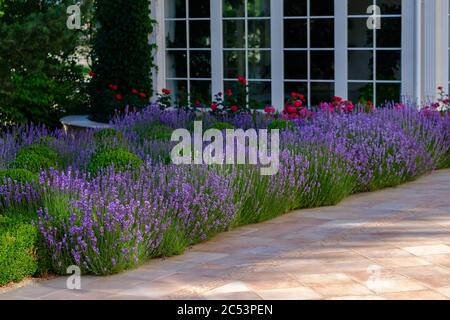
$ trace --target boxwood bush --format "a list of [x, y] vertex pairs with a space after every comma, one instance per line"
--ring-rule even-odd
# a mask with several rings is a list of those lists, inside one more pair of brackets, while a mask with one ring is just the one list
[[15, 159], [10, 166], [12, 170], [13, 169], [24, 169], [36, 173], [40, 172], [41, 170], [45, 170], [58, 167], [58, 164], [60, 161], [59, 157], [54, 151], [47, 147], [42, 145], [32, 145], [23, 148], [17, 153]]
[[235, 126], [229, 123], [225, 122], [216, 122], [215, 124], [208, 128], [211, 129], [224, 130], [229, 129], [231, 130], [235, 129]]
[[23, 215], [19, 211], [12, 214], [0, 215], [0, 285], [5, 285], [11, 282], [17, 282], [27, 277], [35, 275], [39, 269], [39, 260], [37, 256], [37, 245], [39, 237], [37, 228], [31, 224], [31, 220], [27, 215]]
[[0, 170], [0, 185], [6, 179], [10, 179], [13, 181], [24, 184], [29, 183], [37, 182], [38, 180], [38, 175], [28, 170], [22, 169], [8, 169], [6, 170]]
[[281, 130], [294, 129], [295, 126], [293, 122], [286, 120], [275, 120], [271, 122], [268, 127], [269, 130]]
[[128, 151], [118, 148], [110, 150], [104, 150], [96, 153], [92, 158], [88, 166], [88, 171], [93, 175], [97, 174], [101, 170], [109, 167], [114, 166], [116, 171], [123, 171], [129, 169], [137, 169], [144, 163], [139, 157], [132, 153]]

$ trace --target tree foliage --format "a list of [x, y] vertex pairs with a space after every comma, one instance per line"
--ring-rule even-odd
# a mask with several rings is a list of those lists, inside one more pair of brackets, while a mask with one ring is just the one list
[[149, 43], [149, 37], [153, 30], [153, 22], [150, 16], [150, 0], [97, 0], [95, 6], [95, 17], [96, 31], [94, 36], [92, 58], [94, 76], [90, 84], [89, 92], [93, 118], [105, 121], [117, 110], [127, 106], [139, 108], [148, 103], [148, 99], [152, 93], [152, 84], [151, 73], [153, 66], [152, 53], [153, 45]]
[[[69, 30], [66, 25], [68, 15], [66, 11], [68, 6], [74, 1], [62, 0], [0, 0], [0, 121], [1, 125], [29, 122], [57, 125], [59, 117], [66, 113], [81, 113], [87, 102], [87, 96], [85, 92], [85, 77], [83, 73], [83, 68], [80, 64], [83, 54], [81, 49], [85, 48], [86, 34], [84, 30]], [[83, 1], [82, 10], [82, 20], [88, 20], [93, 0]]]

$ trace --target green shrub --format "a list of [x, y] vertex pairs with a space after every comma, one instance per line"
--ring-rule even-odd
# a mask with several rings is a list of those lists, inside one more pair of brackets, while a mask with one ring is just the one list
[[153, 123], [154, 124], [138, 124], [133, 127], [133, 131], [137, 133], [140, 138], [142, 143], [145, 139], [161, 140], [170, 140], [172, 136], [174, 129], [167, 126], [161, 124], [157, 124]]
[[28, 170], [34, 173], [38, 173], [42, 170], [45, 170], [58, 167], [58, 163], [60, 162], [59, 156], [55, 152], [49, 148], [41, 145], [32, 145], [22, 149], [17, 153], [14, 162], [9, 166], [13, 169], [23, 169]]
[[35, 275], [39, 269], [39, 264], [37, 256], [37, 245], [39, 237], [37, 228], [30, 223], [31, 220], [27, 221], [16, 221], [21, 219], [13, 218], [6, 216], [0, 216], [0, 285], [5, 285], [11, 282], [18, 282], [27, 277]]
[[271, 122], [268, 127], [269, 130], [291, 130], [295, 128], [295, 126], [293, 122], [286, 120], [275, 120]]
[[50, 147], [57, 142], [57, 139], [53, 137], [49, 136], [44, 136], [39, 139], [39, 143], [38, 144], [42, 146], [49, 147]]
[[0, 170], [0, 185], [6, 179], [10, 179], [14, 181], [16, 181], [23, 184], [29, 183], [30, 184], [38, 181], [38, 177], [37, 174], [31, 172], [31, 171], [23, 169], [10, 169], [6, 170]]
[[137, 156], [129, 152], [122, 149], [117, 148], [112, 150], [106, 150], [96, 153], [91, 160], [88, 166], [88, 171], [92, 174], [96, 174], [100, 170], [112, 166], [118, 171], [123, 171], [129, 169], [136, 169], [140, 167], [144, 162]]
[[122, 133], [112, 128], [107, 128], [99, 131], [94, 134], [94, 141], [97, 152], [105, 150], [109, 150], [121, 147], [126, 148], [126, 143]]
[[235, 126], [229, 123], [225, 122], [218, 122], [216, 123], [210, 127], [208, 128], [211, 129], [224, 130], [230, 129], [231, 130], [235, 129]]

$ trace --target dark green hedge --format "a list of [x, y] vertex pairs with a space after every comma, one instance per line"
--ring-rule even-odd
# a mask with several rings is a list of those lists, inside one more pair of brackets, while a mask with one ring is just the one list
[[[149, 44], [149, 37], [153, 30], [153, 22], [150, 16], [150, 0], [97, 0], [95, 6], [95, 24], [97, 28], [94, 36], [92, 57], [94, 77], [91, 81], [89, 90], [92, 118], [101, 121], [107, 121], [113, 113], [127, 105], [132, 107], [139, 108], [147, 104], [152, 93], [152, 85], [151, 72], [153, 67], [152, 54], [153, 45]], [[145, 97], [139, 95], [145, 93]]]

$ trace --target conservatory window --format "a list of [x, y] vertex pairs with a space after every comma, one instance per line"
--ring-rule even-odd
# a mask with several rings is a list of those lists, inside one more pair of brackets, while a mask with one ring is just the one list
[[[379, 104], [391, 101], [399, 101], [401, 93], [402, 19], [402, 0], [348, 0], [348, 98], [356, 102], [369, 100]], [[367, 24], [369, 17], [372, 13], [367, 13], [367, 8], [372, 5], [376, 5], [381, 9], [380, 16], [381, 28], [368, 28]]]
[[165, 20], [166, 42], [166, 81], [167, 87], [173, 91], [178, 103], [185, 104], [195, 100], [210, 101], [211, 93], [211, 35], [210, 0], [173, 0], [171, 1], [165, 1]]
[[335, 44], [334, 33], [335, 29], [334, 16], [334, 0], [324, 0], [320, 1], [308, 0], [284, 0], [284, 90], [286, 95], [290, 95], [293, 91], [302, 93], [306, 96], [309, 105], [329, 100], [334, 96], [335, 86], [334, 82], [335, 78], [334, 63], [335, 65], [335, 55], [334, 48]]
[[238, 75], [248, 78], [249, 90], [250, 99], [260, 102], [263, 106], [271, 103], [272, 98], [271, 89], [271, 23], [270, 0], [223, 0], [222, 8], [223, 12], [223, 62], [224, 84], [225, 89], [231, 88], [232, 84]]

